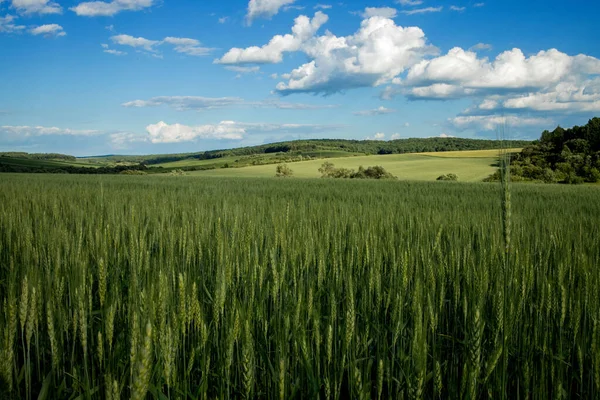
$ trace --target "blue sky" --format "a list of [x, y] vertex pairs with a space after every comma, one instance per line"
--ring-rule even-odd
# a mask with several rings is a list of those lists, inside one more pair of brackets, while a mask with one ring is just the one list
[[0, 151], [61, 152], [77, 155], [191, 152], [303, 138], [391, 139], [442, 135], [494, 139], [497, 125], [506, 121], [513, 138], [537, 138], [543, 129], [586, 123], [589, 118], [600, 115], [600, 27], [593, 16], [600, 14], [599, 1], [549, 1], [391, 0], [379, 1], [237, 0], [233, 1], [161, 0], [120, 0], [87, 2], [71, 0], [0, 0]]

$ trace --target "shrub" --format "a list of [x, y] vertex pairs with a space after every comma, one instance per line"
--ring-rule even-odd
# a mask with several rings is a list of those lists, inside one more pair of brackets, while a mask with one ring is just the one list
[[278, 164], [276, 168], [276, 177], [290, 177], [293, 175], [293, 171], [285, 164]]
[[441, 181], [458, 181], [458, 177], [456, 174], [450, 173], [448, 174], [439, 176], [436, 180]]

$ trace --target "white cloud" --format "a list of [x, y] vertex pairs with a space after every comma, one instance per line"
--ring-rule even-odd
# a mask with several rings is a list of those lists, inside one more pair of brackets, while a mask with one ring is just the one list
[[248, 101], [238, 97], [228, 97], [214, 98], [195, 96], [161, 96], [159, 97], [154, 97], [148, 100], [136, 100], [124, 103], [122, 106], [127, 107], [149, 107], [166, 106], [171, 107], [179, 111], [194, 110], [198, 111], [237, 106], [240, 107], [273, 108], [295, 110], [312, 110], [319, 109], [334, 108], [334, 105], [318, 105], [298, 103], [290, 103], [272, 100], [256, 101]]
[[[429, 86], [415, 87], [404, 92], [408, 98], [413, 99], [443, 100], [460, 98], [475, 94], [477, 90], [466, 88], [461, 86], [443, 83], [436, 83]], [[398, 94], [396, 92], [392, 95]]]
[[33, 35], [43, 35], [46, 37], [58, 37], [65, 36], [66, 34], [61, 26], [57, 24], [47, 24], [30, 29], [30, 33]]
[[287, 5], [283, 7], [283, 10], [287, 12], [287, 11], [292, 10], [302, 10], [306, 8], [304, 6], [296, 5]]
[[391, 135], [390, 139], [392, 140], [396, 140], [401, 139], [401, 135], [399, 133], [395, 133]]
[[252, 132], [271, 132], [276, 131], [280, 133], [301, 132], [320, 132], [342, 128], [340, 126], [330, 125], [294, 124], [249, 123], [245, 123], [232, 121], [222, 121], [217, 124], [211, 124], [196, 126], [189, 126], [178, 124], [169, 125], [162, 121], [156, 124], [148, 125], [146, 129], [152, 143], [172, 143], [192, 141], [199, 139], [228, 140], [241, 140], [248, 134]]
[[67, 136], [89, 136], [102, 134], [102, 131], [90, 130], [82, 130], [64, 129], [56, 127], [30, 126], [0, 126], [0, 134], [13, 135], [21, 138], [25, 137], [54, 135]]
[[450, 6], [450, 10], [460, 12], [464, 11], [467, 8], [463, 6], [464, 7], [452, 5]]
[[454, 138], [455, 136], [444, 133], [443, 133], [438, 136], [441, 138]]
[[235, 72], [242, 73], [255, 73], [259, 72], [260, 68], [261, 67], [255, 66], [237, 66], [233, 65], [231, 66], [226, 66], [225, 69]]
[[475, 2], [474, 7], [482, 7], [486, 4], [482, 2], [478, 3], [476, 3]]
[[223, 17], [220, 17], [218, 20], [219, 23], [222, 24], [226, 23], [229, 19], [229, 17], [227, 16]]
[[14, 8], [21, 14], [27, 15], [32, 14], [58, 14], [62, 13], [62, 7], [58, 4], [52, 1], [48, 0], [12, 0], [12, 7]]
[[469, 50], [472, 51], [483, 51], [492, 50], [493, 46], [491, 44], [479, 43], [470, 48]]
[[291, 72], [287, 82], [280, 82], [276, 87], [276, 91], [282, 94], [288, 94], [296, 92], [307, 92], [328, 94], [352, 88], [375, 86], [394, 81], [397, 76], [429, 54], [437, 54], [437, 49], [429, 45], [422, 30], [416, 27], [403, 28], [390, 19], [381, 17], [372, 17], [362, 21], [360, 29], [353, 35], [345, 37], [338, 37], [329, 32], [322, 36], [313, 38], [302, 45], [302, 51], [312, 60]]
[[398, 3], [402, 5], [403, 6], [415, 6], [420, 5], [424, 2], [421, 0], [396, 0], [396, 3]]
[[142, 48], [147, 51], [152, 52], [157, 51], [153, 48], [162, 42], [153, 40], [146, 39], [142, 37], [134, 37], [129, 35], [121, 34], [120, 35], [112, 36], [110, 39], [115, 43], [121, 45], [128, 46], [136, 48]]
[[514, 127], [530, 127], [547, 126], [552, 124], [552, 120], [547, 118], [513, 116], [492, 116], [458, 116], [449, 120], [450, 123], [460, 130], [473, 129], [477, 130], [492, 131], [496, 130], [500, 126], [506, 125]]
[[381, 106], [375, 109], [354, 112], [353, 114], [359, 116], [368, 116], [383, 115], [393, 113], [396, 111], [394, 110]]
[[278, 13], [280, 9], [284, 6], [292, 4], [296, 1], [294, 0], [250, 0], [248, 4], [246, 19], [247, 23], [250, 25], [254, 19], [259, 18], [265, 18], [269, 19]]
[[315, 9], [331, 9], [332, 7], [332, 5], [326, 4], [318, 4], [313, 7]]
[[376, 16], [386, 18], [395, 18], [397, 15], [397, 10], [393, 8], [389, 7], [368, 7], [360, 14], [364, 19]]
[[408, 15], [423, 14], [428, 13], [441, 12], [443, 9], [442, 5], [438, 7], [429, 7], [417, 9], [407, 10], [403, 10], [402, 13]]
[[105, 49], [104, 52], [110, 54], [118, 56], [127, 55], [127, 52], [119, 51], [120, 50], [109, 49]]
[[[134, 37], [130, 35], [122, 34], [110, 37], [110, 39], [116, 44], [136, 48], [140, 48], [150, 53], [156, 53], [157, 51], [156, 47], [163, 44], [173, 45], [174, 51], [193, 56], [204, 56], [210, 53], [213, 49], [201, 46], [201, 42], [195, 39], [174, 37], [167, 37], [160, 41], [147, 39], [142, 37]], [[152, 54], [156, 57], [161, 58], [163, 57], [156, 54]]]
[[145, 142], [149, 139], [144, 135], [128, 132], [116, 132], [109, 135], [110, 140], [113, 148], [120, 149], [126, 149], [130, 147], [129, 145], [133, 143], [140, 142]]
[[[153, 0], [114, 0], [110, 2], [100, 1], [95, 1], [83, 2], [74, 7], [69, 8], [79, 16], [93, 17], [100, 16], [113, 16], [118, 13], [124, 11], [139, 11], [152, 6], [154, 2]], [[30, 0], [22, 0], [26, 2]]]
[[16, 17], [11, 15], [7, 15], [4, 17], [0, 17], [0, 32], [7, 33], [12, 33], [19, 32], [25, 29], [26, 27], [22, 25], [17, 25], [12, 22], [18, 17]]
[[446, 55], [421, 62], [410, 69], [405, 83], [407, 96], [414, 99], [426, 99], [430, 98], [447, 99], [471, 96], [484, 97], [480, 105], [465, 111], [464, 115], [477, 115], [488, 114], [498, 111], [551, 111], [567, 113], [600, 111], [600, 78], [591, 78], [596, 75], [600, 75], [600, 60], [586, 55], [570, 56], [555, 49], [539, 52], [527, 58], [518, 48], [503, 52], [491, 61], [486, 58], [479, 58], [475, 52], [454, 47]]
[[261, 47], [253, 46], [245, 49], [237, 48], [232, 48], [222, 57], [214, 62], [216, 63], [225, 64], [242, 64], [253, 63], [257, 64], [274, 63], [278, 63], [282, 61], [284, 52], [291, 52], [299, 50], [302, 44], [314, 36], [314, 35], [323, 24], [327, 22], [328, 16], [319, 11], [315, 13], [312, 20], [305, 16], [300, 16], [296, 18], [292, 30], [292, 34], [281, 35], [277, 35], [272, 38], [269, 43]]
[[376, 140], [380, 141], [385, 140], [385, 133], [377, 132], [379, 133], [375, 133], [372, 137], [367, 137], [366, 140]]
[[158, 97], [154, 97], [148, 100], [136, 100], [124, 103], [122, 106], [127, 107], [152, 107], [166, 105], [180, 111], [187, 110], [204, 110], [231, 106], [243, 104], [244, 100], [238, 97], [230, 97], [212, 98], [196, 96], [160, 96]]
[[244, 136], [246, 132], [244, 128], [238, 127], [234, 121], [223, 121], [218, 124], [211, 125], [191, 126], [182, 125], [177, 123], [170, 125], [162, 121], [155, 124], [147, 125], [146, 130], [152, 143], [174, 143], [190, 141], [200, 139], [241, 140]]
[[583, 74], [600, 73], [600, 60], [588, 56], [580, 55], [571, 57], [554, 49], [543, 51], [526, 58], [520, 49], [515, 49], [501, 53], [492, 63], [487, 58], [479, 59], [476, 53], [458, 48], [453, 48], [446, 55], [430, 60], [423, 61], [411, 68], [408, 74], [407, 80], [409, 84], [429, 83], [440, 82], [458, 84], [468, 88], [485, 89], [511, 89], [542, 88], [559, 82], [574, 73]]
[[205, 47], [202, 47], [200, 41], [193, 39], [188, 38], [166, 37], [162, 43], [167, 43], [175, 46], [174, 49], [177, 52], [186, 54], [194, 56], [204, 56], [209, 54], [213, 49]]

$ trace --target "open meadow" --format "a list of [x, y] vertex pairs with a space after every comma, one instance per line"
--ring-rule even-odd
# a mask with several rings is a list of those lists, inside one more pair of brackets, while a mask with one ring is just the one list
[[[339, 168], [357, 169], [361, 166], [365, 167], [378, 165], [402, 180], [417, 180], [432, 181], [443, 174], [453, 173], [458, 175], [460, 181], [471, 182], [481, 181], [496, 171], [498, 160], [498, 150], [478, 150], [470, 151], [420, 153], [356, 156], [326, 159], [320, 159], [290, 163], [287, 165], [292, 169], [294, 177], [305, 178], [317, 178], [321, 176], [318, 170], [324, 162], [329, 161]], [[274, 177], [276, 165], [268, 165], [250, 166], [239, 168], [221, 168], [203, 171], [194, 171], [187, 174], [199, 176], [240, 177]]]
[[499, 184], [311, 179], [252, 179], [176, 176], [83, 176], [4, 174], [0, 183], [0, 398], [76, 399], [164, 398], [465, 398], [509, 398], [532, 399], [600, 397], [600, 193], [597, 187], [523, 184], [512, 186], [510, 225], [504, 225]]

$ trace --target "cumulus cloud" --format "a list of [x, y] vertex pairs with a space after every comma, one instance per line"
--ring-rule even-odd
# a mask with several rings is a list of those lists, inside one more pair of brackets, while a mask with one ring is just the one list
[[269, 19], [278, 13], [281, 8], [287, 5], [293, 4], [296, 0], [250, 0], [248, 4], [246, 20], [250, 26], [254, 19], [259, 18], [265, 18]]
[[390, 139], [392, 140], [396, 140], [401, 139], [401, 135], [399, 133], [395, 133], [391, 135]]
[[155, 124], [148, 125], [146, 129], [148, 133], [150, 142], [155, 143], [172, 143], [192, 141], [200, 139], [227, 140], [242, 140], [248, 133], [255, 132], [269, 132], [278, 131], [279, 133], [302, 132], [318, 132], [330, 130], [339, 129], [339, 126], [329, 125], [295, 124], [248, 123], [237, 122], [233, 121], [222, 121], [217, 124], [211, 124], [196, 126], [190, 126], [179, 124], [168, 124], [162, 121]]
[[370, 136], [365, 139], [367, 140], [376, 140], [380, 141], [385, 140], [385, 133], [377, 132], [379, 133], [375, 133], [372, 137]]
[[246, 133], [244, 129], [238, 126], [232, 121], [223, 121], [217, 124], [211, 125], [189, 126], [183, 125], [178, 123], [169, 125], [162, 121], [155, 124], [147, 125], [146, 130], [152, 143], [173, 143], [191, 141], [198, 139], [218, 139], [239, 140], [243, 138]]
[[455, 136], [444, 133], [443, 133], [438, 136], [441, 138], [454, 138]]
[[441, 12], [443, 9], [442, 5], [438, 7], [429, 7], [416, 9], [408, 10], [403, 10], [402, 13], [408, 15], [422, 14], [429, 13]]
[[368, 18], [376, 16], [386, 18], [395, 18], [397, 15], [397, 10], [393, 8], [389, 7], [368, 7], [359, 15], [364, 18]]
[[47, 24], [30, 29], [30, 33], [33, 35], [43, 35], [46, 37], [58, 37], [65, 36], [67, 32], [64, 32], [63, 27], [57, 24]]
[[141, 48], [147, 51], [152, 52], [156, 51], [154, 47], [160, 44], [160, 41], [151, 40], [141, 37], [134, 37], [130, 35], [122, 34], [114, 36], [110, 38], [113, 43], [125, 46], [128, 46], [136, 48]]
[[194, 39], [186, 38], [170, 37], [166, 37], [161, 43], [167, 43], [173, 45], [176, 52], [182, 53], [194, 56], [204, 56], [209, 54], [213, 49], [205, 47], [202, 47], [200, 41]]
[[66, 129], [55, 127], [33, 126], [0, 126], [0, 134], [15, 136], [20, 138], [38, 136], [60, 135], [61, 136], [90, 136], [102, 134], [102, 131], [90, 130], [80, 130]]
[[379, 16], [373, 16], [362, 21], [360, 29], [351, 36], [339, 37], [328, 31], [323, 36], [316, 36], [316, 32], [329, 18], [324, 14], [318, 11], [311, 20], [305, 16], [299, 16], [296, 20], [291, 34], [277, 35], [271, 39], [269, 43], [261, 47], [255, 46], [243, 49], [233, 48], [214, 62], [223, 64], [278, 63], [283, 61], [283, 53], [301, 51], [311, 60], [288, 73], [279, 75], [287, 81], [277, 83], [276, 92], [283, 95], [299, 92], [330, 94], [352, 88], [375, 86], [398, 80], [397, 76], [416, 63], [428, 56], [437, 54], [438, 49], [428, 44], [423, 31], [416, 27], [398, 27], [392, 19]]
[[215, 60], [215, 63], [224, 64], [248, 64], [252, 63], [257, 64], [278, 63], [282, 61], [283, 57], [283, 53], [298, 51], [305, 42], [312, 38], [322, 25], [327, 22], [328, 16], [318, 10], [312, 19], [305, 16], [300, 16], [296, 18], [291, 34], [277, 35], [272, 38], [269, 43], [261, 47], [253, 46], [245, 49], [237, 48], [230, 49], [224, 56], [219, 59]]
[[273, 100], [255, 101], [248, 101], [238, 97], [225, 97], [215, 98], [196, 96], [161, 96], [155, 97], [148, 100], [136, 100], [124, 103], [122, 106], [127, 107], [134, 107], [138, 108], [145, 107], [167, 106], [179, 111], [195, 110], [196, 111], [238, 106], [239, 107], [272, 108], [295, 110], [312, 110], [319, 109], [334, 108], [336, 105], [318, 105], [298, 103], [290, 103]]
[[19, 14], [27, 15], [34, 14], [58, 14], [62, 13], [62, 7], [55, 2], [48, 0], [12, 0], [11, 4], [14, 9], [16, 9]]
[[[467, 88], [461, 86], [443, 83], [437, 83], [427, 86], [410, 88], [409, 90], [403, 92], [406, 96], [408, 98], [412, 100], [446, 100], [462, 98], [476, 93], [476, 90]], [[388, 93], [388, 95], [392, 96], [398, 93]]]
[[307, 92], [329, 94], [352, 88], [376, 86], [392, 81], [408, 68], [428, 55], [437, 54], [436, 48], [427, 44], [426, 36], [420, 28], [397, 26], [394, 21], [388, 18], [374, 16], [362, 21], [360, 29], [354, 34], [346, 37], [338, 37], [329, 32], [324, 35], [308, 41], [302, 46], [302, 51], [312, 60], [295, 69], [286, 78], [288, 82], [280, 82], [276, 87], [277, 92], [284, 95], [296, 92]]
[[18, 25], [13, 22], [17, 17], [11, 15], [7, 15], [3, 17], [0, 17], [0, 33], [12, 33], [19, 32], [25, 29], [26, 27], [22, 25]]
[[464, 114], [469, 115], [491, 114], [499, 112], [532, 111], [585, 112], [596, 112], [600, 110], [600, 79], [594, 76], [600, 75], [600, 60], [586, 55], [571, 56], [554, 49], [539, 52], [527, 57], [517, 48], [499, 54], [495, 59], [481, 58], [473, 51], [466, 51], [460, 48], [453, 48], [445, 55], [418, 63], [409, 70], [405, 83], [407, 96], [413, 99], [449, 99], [469, 96], [484, 97], [480, 105], [467, 110]]
[[[95, 1], [83, 2], [74, 7], [69, 8], [79, 16], [93, 17], [100, 16], [113, 16], [123, 11], [139, 11], [152, 6], [154, 2], [153, 0], [114, 0], [109, 2], [101, 1]], [[24, 1], [31, 1], [29, 0], [21, 0]]]
[[381, 106], [375, 109], [359, 111], [353, 113], [354, 115], [361, 116], [368, 116], [383, 115], [393, 113], [396, 111], [394, 110]]

